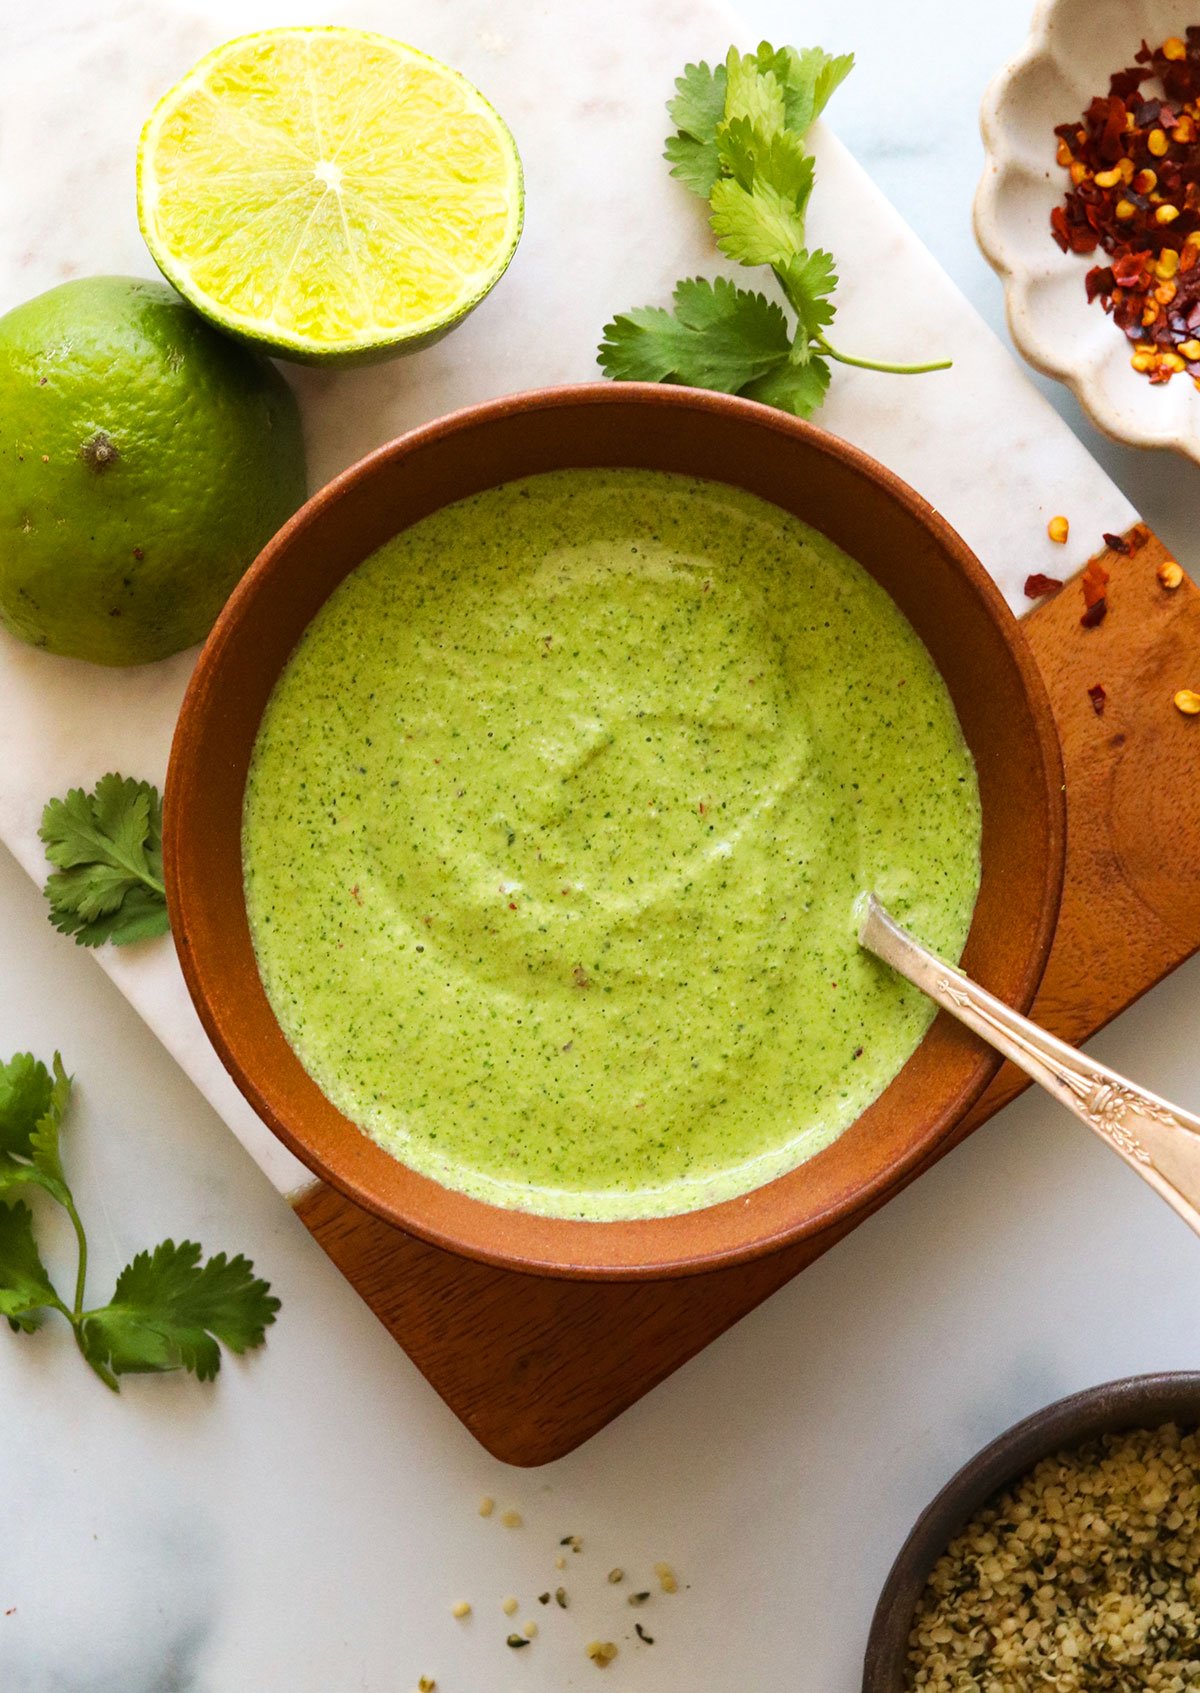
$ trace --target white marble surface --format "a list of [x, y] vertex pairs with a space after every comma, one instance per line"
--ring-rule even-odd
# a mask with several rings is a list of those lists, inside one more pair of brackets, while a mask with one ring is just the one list
[[[822, 1693], [853, 1688], [874, 1593], [913, 1515], [946, 1473], [1000, 1427], [1062, 1391], [1126, 1371], [1194, 1364], [1196, 1242], [1137, 1181], [1050, 1106], [1025, 1099], [579, 1454], [532, 1475], [503, 1471], [480, 1452], [338, 1277], [228, 1131], [93, 963], [49, 930], [33, 882], [0, 854], [0, 1022], [7, 1049], [61, 1047], [82, 1083], [70, 1155], [92, 1228], [97, 1291], [134, 1250], [172, 1231], [252, 1254], [286, 1302], [265, 1353], [227, 1369], [212, 1392], [189, 1381], [135, 1380], [116, 1401], [86, 1375], [61, 1331], [0, 1339], [1, 1477], [9, 1526], [0, 1541], [0, 1687], [7, 1693], [406, 1693], [427, 1673], [448, 1693], [554, 1693], [592, 1683], [582, 1641], [612, 1634], [607, 1568], [673, 1559], [689, 1589], [645, 1613], [655, 1646], [626, 1646], [604, 1685], [620, 1693]], [[999, 289], [971, 244], [968, 208], [980, 159], [973, 118], [979, 90], [1024, 34], [1024, 0], [963, 11], [942, 0], [891, 8], [873, 0], [812, 0], [801, 19], [781, 0], [746, 0], [750, 31], [856, 48], [861, 62], [833, 111], [840, 133], [982, 311], [999, 324]], [[148, 28], [145, 9], [117, 0], [97, 26], [81, 5], [55, 0], [8, 30], [0, 83], [0, 211], [10, 255], [31, 254], [17, 297], [54, 279], [59, 262], [94, 268], [101, 236], [112, 268], [145, 268], [119, 197], [121, 146], [104, 119], [128, 77], [139, 109], [180, 50], [170, 33], [189, 10], [163, 0]], [[1194, 1011], [1200, 966], [1193, 963], [1094, 1043], [1105, 1058], [1194, 1107], [1200, 1097]], [[605, 10], [611, 138], [658, 152], [660, 87], [632, 18], [653, 16], [699, 52], [724, 46], [724, 28], [632, 0]], [[457, 53], [521, 128], [520, 89], [502, 90], [503, 42], [544, 33], [540, 87], [580, 76], [568, 7], [493, 3], [487, 35]], [[1086, 435], [1113, 478], [1192, 566], [1195, 468], [1166, 458], [1140, 459]], [[532, 215], [518, 270], [443, 354], [489, 362], [501, 303], [536, 318], [534, 268], [558, 251], [553, 222], [535, 223]], [[560, 324], [582, 288], [593, 316], [642, 294], [636, 263], [687, 267], [695, 245], [662, 252], [666, 212], [617, 262], [617, 294], [582, 267], [562, 284]], [[588, 1542], [571, 1569], [572, 1611], [522, 1609], [544, 1624], [536, 1647], [509, 1654], [499, 1598], [553, 1586], [554, 1541], [571, 1531]], [[922, 482], [964, 529], [1012, 450], [984, 427], [968, 477], [954, 464], [949, 492]], [[990, 515], [991, 567], [1014, 583], [1026, 570], [1028, 507], [1015, 493]], [[975, 380], [946, 439], [999, 414], [1003, 366]], [[426, 42], [449, 50], [468, 7], [448, 0], [423, 8]], [[11, 665], [3, 670], [1, 783], [20, 750]], [[78, 766], [76, 732], [60, 730], [44, 744], [43, 780]], [[511, 1533], [474, 1515], [481, 1491], [522, 1507], [527, 1527]], [[558, 375], [515, 339], [502, 387]], [[1056, 467], [1076, 499], [1069, 448], [1043, 455], [1027, 501], [1043, 498]], [[34, 186], [49, 208], [27, 246], [13, 235]], [[85, 50], [100, 100], [54, 72]], [[601, 158], [574, 158], [595, 198], [612, 191]], [[378, 5], [353, 14], [397, 29], [416, 8]], [[173, 991], [165, 974], [138, 988], [145, 1006]], [[238, 25], [289, 13], [260, 4], [237, 10]], [[315, 442], [315, 473], [337, 467], [337, 451]], [[54, 198], [64, 171], [77, 184], [68, 212]], [[477, 1605], [465, 1628], [448, 1616], [459, 1596]], [[829, 147], [823, 180], [852, 180]], [[437, 366], [419, 413], [440, 409]], [[184, 58], [208, 44], [193, 26]], [[652, 168], [637, 192], [662, 191]]]

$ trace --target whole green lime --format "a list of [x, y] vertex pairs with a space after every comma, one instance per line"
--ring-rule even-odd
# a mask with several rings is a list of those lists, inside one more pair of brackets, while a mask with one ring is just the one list
[[290, 389], [268, 360], [217, 332], [164, 284], [123, 277], [91, 277], [60, 285], [0, 316], [0, 623], [24, 641], [56, 653], [109, 665], [134, 665], [163, 658], [204, 638], [232, 588], [263, 545], [305, 497], [304, 449], [298, 409]]

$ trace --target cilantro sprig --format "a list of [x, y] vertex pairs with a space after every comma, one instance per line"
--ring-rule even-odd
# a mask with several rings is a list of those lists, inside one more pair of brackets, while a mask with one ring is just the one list
[[[167, 1240], [150, 1252], [141, 1252], [119, 1274], [112, 1300], [100, 1307], [86, 1308], [87, 1236], [61, 1162], [60, 1133], [73, 1085], [56, 1052], [51, 1070], [29, 1054], [19, 1054], [0, 1066], [0, 1196], [0, 1271], [0, 1312], [15, 1332], [33, 1333], [48, 1310], [57, 1311], [70, 1323], [80, 1352], [100, 1379], [117, 1391], [121, 1374], [188, 1370], [204, 1381], [214, 1378], [220, 1367], [220, 1343], [238, 1354], [261, 1345], [280, 1305], [264, 1280], [256, 1279], [250, 1261], [220, 1253], [202, 1264], [199, 1244]], [[74, 1229], [78, 1248], [73, 1302], [61, 1298], [39, 1253], [33, 1213], [20, 1194], [38, 1187], [66, 1211]]]
[[906, 366], [845, 354], [828, 340], [838, 279], [830, 253], [806, 247], [805, 218], [814, 183], [814, 161], [804, 145], [807, 132], [853, 65], [853, 55], [831, 56], [822, 49], [774, 48], [765, 41], [750, 55], [731, 47], [723, 65], [689, 64], [667, 109], [676, 129], [664, 147], [672, 175], [709, 204], [709, 221], [721, 253], [746, 267], [769, 266], [793, 318], [778, 303], [724, 279], [685, 278], [675, 286], [673, 309], [646, 307], [619, 314], [605, 327], [598, 358], [607, 375], [615, 380], [667, 381], [743, 395], [806, 418], [822, 404], [830, 381], [829, 361], [892, 373], [915, 374], [947, 368], [950, 360]]
[[108, 941], [121, 945], [167, 933], [169, 927], [163, 882], [161, 798], [153, 785], [111, 773], [102, 777], [90, 795], [80, 788], [70, 790], [64, 799], [52, 799], [44, 808], [39, 832], [53, 870], [43, 889], [50, 905], [50, 922], [61, 932], [73, 935], [77, 944], [94, 947]]

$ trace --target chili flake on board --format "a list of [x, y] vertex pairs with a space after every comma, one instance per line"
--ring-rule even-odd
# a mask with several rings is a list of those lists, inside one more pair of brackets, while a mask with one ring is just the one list
[[1106, 594], [1110, 573], [1098, 557], [1092, 557], [1080, 577], [1085, 609], [1080, 621], [1086, 628], [1096, 627], [1104, 618], [1108, 610]]
[[1025, 580], [1024, 591], [1026, 597], [1032, 599], [1041, 598], [1055, 594], [1060, 591], [1064, 584], [1062, 580], [1040, 572], [1036, 572], [1029, 575]]
[[[1069, 172], [1071, 182], [1064, 203], [1051, 211], [1051, 231], [1061, 250], [1085, 255], [1101, 249], [1111, 262], [1092, 266], [1084, 279], [1087, 299], [1099, 300], [1132, 345], [1131, 365], [1157, 385], [1186, 370], [1200, 388], [1200, 25], [1153, 48], [1143, 41], [1132, 66], [1112, 74], [1108, 95], [1096, 95], [1079, 121], [1056, 126], [1058, 163]], [[1141, 90], [1153, 78], [1163, 94]]]

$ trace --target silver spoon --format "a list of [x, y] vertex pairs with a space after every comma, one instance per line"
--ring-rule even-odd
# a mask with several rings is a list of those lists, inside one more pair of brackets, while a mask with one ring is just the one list
[[1009, 1059], [1069, 1109], [1137, 1173], [1200, 1235], [1200, 1119], [1145, 1091], [1017, 1013], [926, 948], [894, 920], [872, 892], [859, 903], [859, 942]]

